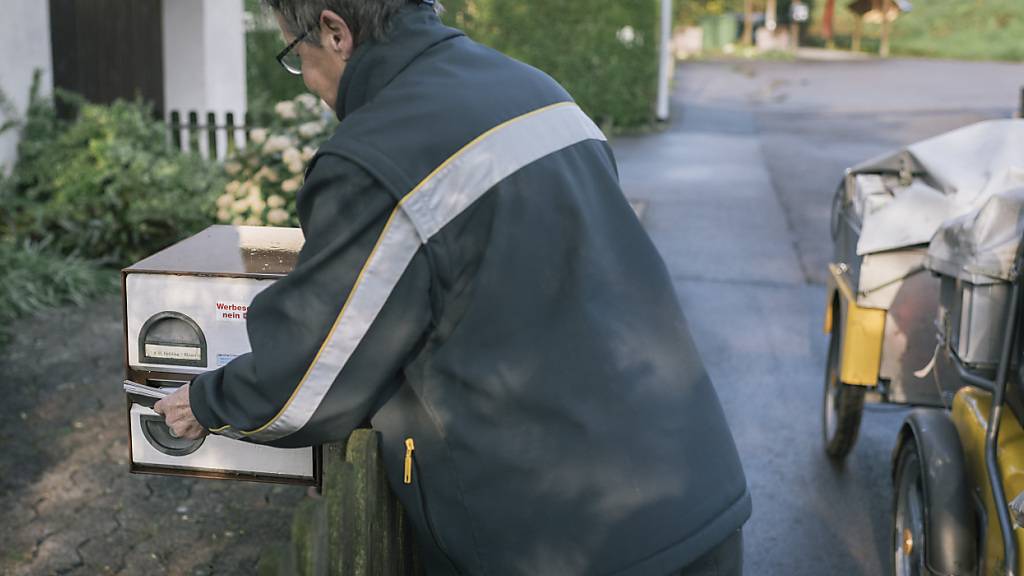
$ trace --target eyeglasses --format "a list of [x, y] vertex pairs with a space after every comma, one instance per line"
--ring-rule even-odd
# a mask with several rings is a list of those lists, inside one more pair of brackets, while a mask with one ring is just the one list
[[298, 53], [294, 51], [294, 48], [310, 34], [308, 30], [295, 39], [276, 56], [277, 61], [289, 73], [295, 75], [302, 75], [302, 63], [301, 58]]

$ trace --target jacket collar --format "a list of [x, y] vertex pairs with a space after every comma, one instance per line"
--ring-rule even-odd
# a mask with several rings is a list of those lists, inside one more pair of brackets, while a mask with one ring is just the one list
[[388, 38], [381, 41], [368, 41], [356, 48], [340, 80], [338, 98], [343, 104], [336, 107], [337, 118], [341, 120], [368, 102], [388, 84], [417, 57], [431, 47], [445, 40], [462, 35], [460, 31], [443, 26], [431, 6], [423, 4], [405, 6], [393, 17]]

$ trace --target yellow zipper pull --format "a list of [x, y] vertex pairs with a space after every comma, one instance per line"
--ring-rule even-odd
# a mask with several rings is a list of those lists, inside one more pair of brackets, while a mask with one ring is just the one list
[[412, 458], [415, 447], [414, 441], [412, 437], [405, 439], [406, 451], [404, 465], [404, 484], [411, 484], [412, 480], [412, 472], [413, 462]]

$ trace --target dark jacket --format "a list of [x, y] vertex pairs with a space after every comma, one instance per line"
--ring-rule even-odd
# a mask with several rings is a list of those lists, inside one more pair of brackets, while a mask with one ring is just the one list
[[190, 398], [199, 422], [224, 434], [281, 446], [311, 445], [345, 438], [356, 427], [369, 423], [382, 433], [385, 463], [393, 489], [413, 520], [429, 574], [667, 574], [703, 554], [742, 525], [752, 510], [743, 472], [720, 405], [692, 341], [664, 264], [621, 192], [612, 155], [604, 137], [558, 84], [542, 73], [480, 45], [447, 27], [426, 6], [405, 8], [395, 19], [391, 41], [360, 46], [347, 67], [339, 90], [339, 129], [313, 160], [297, 203], [307, 242], [294, 272], [261, 294], [250, 307], [248, 325], [253, 352], [196, 379]]

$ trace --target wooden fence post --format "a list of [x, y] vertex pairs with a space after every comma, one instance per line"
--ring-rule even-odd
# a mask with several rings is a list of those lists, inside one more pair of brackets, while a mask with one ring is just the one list
[[220, 145], [219, 130], [217, 124], [217, 118], [216, 114], [212, 112], [208, 112], [206, 116], [204, 132], [204, 136], [207, 141], [208, 153], [205, 159], [211, 159], [222, 160], [224, 147]]
[[324, 446], [322, 499], [303, 501], [294, 515], [291, 546], [278, 546], [265, 552], [260, 560], [259, 576], [282, 576], [288, 574], [304, 576], [341, 575], [350, 576], [422, 576], [422, 567], [415, 552], [411, 528], [399, 503], [390, 490], [380, 457], [379, 433], [372, 430], [356, 430], [346, 443]]
[[179, 127], [181, 126], [181, 114], [177, 111], [172, 111], [170, 114], [170, 124], [169, 129], [171, 144], [175, 149], [180, 151], [182, 148], [182, 134]]
[[225, 155], [230, 156], [234, 154], [239, 147], [239, 140], [245, 136], [236, 129], [234, 113], [230, 112], [226, 114], [226, 132]]

